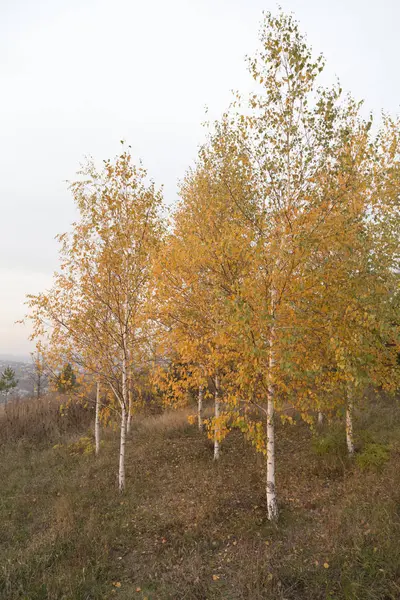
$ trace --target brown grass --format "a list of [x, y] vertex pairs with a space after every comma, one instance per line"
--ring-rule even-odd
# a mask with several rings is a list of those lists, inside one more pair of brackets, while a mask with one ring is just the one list
[[[189, 426], [189, 417], [194, 417], [197, 424], [197, 417], [196, 408], [192, 405], [178, 410], [170, 409], [160, 414], [151, 415], [141, 414], [134, 417], [133, 421], [133, 425], [143, 431], [147, 431], [153, 435], [159, 433], [167, 433], [171, 431], [183, 431], [193, 428]], [[212, 413], [212, 407], [210, 406], [203, 411], [203, 417], [206, 418], [210, 417]]]
[[42, 442], [47, 443], [58, 438], [64, 434], [79, 431], [83, 427], [88, 426], [92, 419], [93, 410], [91, 406], [87, 408], [77, 403], [72, 403], [64, 415], [60, 410], [60, 406], [68, 399], [58, 394], [50, 394], [40, 399], [13, 400], [6, 405], [1, 405], [0, 416], [0, 443], [9, 443], [21, 440], [29, 441], [37, 443]]
[[2, 490], [0, 508], [0, 597], [12, 600], [85, 600], [107, 598], [164, 600], [398, 600], [400, 596], [400, 411], [389, 402], [371, 405], [357, 417], [356, 429], [360, 448], [366, 435], [390, 445], [390, 458], [380, 471], [362, 471], [345, 457], [342, 429], [332, 423], [320, 436], [335, 435], [328, 453], [316, 455], [312, 435], [304, 424], [277, 426], [278, 478], [281, 518], [277, 528], [266, 520], [264, 462], [238, 433], [232, 433], [223, 444], [220, 463], [212, 461], [212, 444], [187, 422], [187, 410], [136, 420], [127, 448], [127, 492], [121, 496], [116, 489], [118, 436], [110, 431], [105, 435], [101, 456], [70, 454], [65, 432], [61, 448], [25, 446], [23, 442], [3, 447], [0, 455]]

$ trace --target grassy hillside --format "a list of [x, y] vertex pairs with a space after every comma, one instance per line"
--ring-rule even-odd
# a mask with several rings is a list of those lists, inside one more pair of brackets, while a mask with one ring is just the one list
[[304, 424], [277, 426], [279, 496], [281, 517], [277, 528], [266, 520], [263, 459], [235, 432], [223, 443], [220, 464], [212, 463], [212, 446], [187, 420], [187, 411], [139, 419], [131, 434], [127, 449], [127, 492], [121, 496], [116, 490], [118, 438], [112, 431], [106, 432], [100, 458], [93, 457], [89, 426], [92, 415], [79, 410], [62, 420], [53, 406], [42, 404], [41, 412], [11, 417], [0, 416], [0, 566], [0, 597], [9, 600], [84, 600], [104, 598], [163, 600], [249, 599], [288, 600], [336, 599], [383, 600], [400, 599], [400, 411], [390, 403], [372, 404], [357, 417], [356, 430], [359, 441], [358, 459], [347, 461], [342, 431], [333, 425], [314, 438]]

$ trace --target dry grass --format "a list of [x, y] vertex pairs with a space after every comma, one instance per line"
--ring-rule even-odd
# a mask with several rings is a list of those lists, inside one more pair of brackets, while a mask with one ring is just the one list
[[47, 443], [53, 440], [57, 440], [61, 435], [78, 431], [83, 427], [88, 426], [92, 418], [93, 407], [86, 408], [76, 403], [72, 404], [64, 415], [60, 412], [60, 405], [68, 400], [58, 394], [54, 394], [38, 399], [15, 400], [1, 406], [0, 417], [0, 443], [9, 443], [19, 440], [29, 440], [35, 443], [43, 442]]
[[66, 445], [55, 450], [50, 446], [35, 450], [21, 442], [3, 447], [0, 455], [2, 488], [0, 511], [0, 597], [12, 600], [83, 600], [107, 598], [162, 600], [398, 600], [400, 596], [400, 411], [388, 403], [372, 406], [358, 417], [357, 428], [361, 445], [367, 429], [374, 440], [390, 444], [390, 459], [380, 472], [359, 470], [356, 464], [346, 459], [340, 436], [327, 454], [315, 455], [311, 432], [303, 425], [279, 426], [277, 434], [281, 520], [277, 528], [267, 522], [264, 494], [264, 463], [236, 432], [223, 443], [220, 463], [212, 462], [212, 444], [187, 422], [187, 410], [136, 420], [127, 449], [127, 493], [120, 497], [115, 487], [118, 456], [117, 436], [108, 431], [99, 459], [91, 455], [71, 455]]
[[[144, 414], [134, 418], [133, 425], [143, 432], [147, 432], [153, 435], [159, 433], [186, 431], [193, 428], [189, 424], [189, 418], [191, 417], [197, 422], [196, 408], [193, 406], [189, 406], [178, 410], [171, 409], [159, 414], [149, 416]], [[204, 419], [212, 415], [212, 408], [207, 406], [203, 412]]]

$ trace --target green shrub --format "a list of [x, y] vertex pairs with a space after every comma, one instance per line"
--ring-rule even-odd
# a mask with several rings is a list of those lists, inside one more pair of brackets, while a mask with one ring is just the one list
[[312, 441], [312, 449], [317, 458], [315, 469], [319, 476], [330, 477], [342, 476], [345, 470], [349, 460], [347, 453], [343, 428], [334, 426], [329, 430], [315, 436]]
[[381, 444], [377, 443], [367, 443], [361, 453], [358, 454], [356, 460], [358, 467], [362, 470], [368, 470], [372, 469], [377, 470], [381, 470], [386, 463], [389, 459], [390, 455], [390, 451], [388, 445]]
[[345, 441], [343, 431], [338, 428], [333, 428], [326, 433], [317, 435], [313, 438], [312, 445], [313, 450], [316, 455], [321, 457], [332, 456], [343, 456], [346, 454]]
[[86, 454], [90, 454], [94, 453], [95, 448], [94, 443], [92, 437], [86, 436], [82, 436], [78, 441], [68, 444], [68, 452], [72, 455]]

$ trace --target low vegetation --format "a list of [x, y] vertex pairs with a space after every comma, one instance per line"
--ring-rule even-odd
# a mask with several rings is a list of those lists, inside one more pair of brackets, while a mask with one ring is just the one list
[[[18, 405], [14, 417], [15, 435], [10, 437], [5, 414], [0, 417], [2, 490], [0, 504], [0, 597], [10, 600], [86, 600], [108, 598], [162, 600], [242, 599], [301, 600], [387, 600], [400, 598], [400, 410], [382, 398], [378, 404], [371, 402], [354, 416], [358, 434], [356, 460], [347, 457], [343, 430], [333, 422], [314, 433], [300, 420], [293, 425], [278, 424], [277, 453], [279, 458], [280, 522], [276, 526], [267, 519], [265, 491], [264, 462], [238, 432], [232, 432], [225, 441], [219, 461], [212, 461], [213, 446], [187, 419], [190, 409], [137, 418], [128, 439], [126, 461], [127, 488], [124, 494], [118, 493], [116, 459], [118, 436], [110, 425], [103, 437], [103, 452], [94, 457], [93, 437], [84, 418], [93, 419], [92, 409], [82, 410], [79, 421], [73, 411], [57, 417], [56, 402], [33, 401], [25, 411]], [[43, 421], [47, 425], [37, 434]]]

